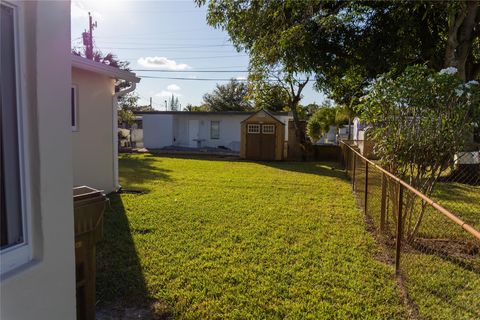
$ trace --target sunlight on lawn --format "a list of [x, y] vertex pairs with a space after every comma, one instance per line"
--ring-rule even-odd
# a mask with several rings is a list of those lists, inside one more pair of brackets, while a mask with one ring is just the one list
[[356, 208], [350, 185], [341, 171], [332, 169], [331, 164], [321, 165], [313, 163], [261, 163], [158, 157], [147, 155], [127, 155], [121, 157], [120, 168], [121, 183], [125, 188], [146, 190], [144, 195], [125, 194], [112, 196], [112, 205], [116, 212], [106, 212], [105, 240], [99, 248], [99, 262], [98, 297], [101, 305], [119, 301], [125, 305], [139, 305], [159, 300], [167, 309], [166, 313], [176, 318], [329, 318], [396, 319], [406, 317], [392, 274], [392, 268], [374, 259], [378, 249], [369, 233], [365, 230], [362, 213]]

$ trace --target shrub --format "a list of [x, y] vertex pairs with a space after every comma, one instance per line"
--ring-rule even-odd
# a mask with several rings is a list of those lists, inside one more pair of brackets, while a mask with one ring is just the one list
[[317, 109], [313, 115], [310, 118], [307, 123], [307, 135], [311, 140], [314, 143], [321, 138], [321, 136], [328, 132], [330, 125], [334, 125], [336, 121], [336, 109], [331, 107], [325, 107], [325, 106]]
[[[449, 68], [436, 72], [423, 65], [416, 65], [407, 68], [402, 74], [397, 77], [390, 73], [378, 78], [372, 85], [367, 96], [363, 98], [361, 109], [361, 117], [364, 122], [370, 124], [369, 136], [375, 143], [375, 152], [380, 158], [382, 163], [388, 170], [425, 194], [430, 195], [441, 173], [452, 163], [455, 153], [462, 151], [467, 138], [479, 122], [480, 106], [480, 89], [477, 81], [465, 83], [457, 76], [455, 68]], [[413, 239], [421, 222], [425, 205], [422, 203], [422, 213], [416, 218], [415, 224], [409, 223], [412, 228], [405, 231], [407, 236]], [[414, 199], [407, 199], [405, 210], [405, 221], [412, 218]]]

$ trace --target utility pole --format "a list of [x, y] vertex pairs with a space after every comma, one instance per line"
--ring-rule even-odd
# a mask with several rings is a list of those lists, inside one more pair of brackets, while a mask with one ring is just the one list
[[165, 100], [165, 111], [167, 111], [167, 100]]
[[152, 106], [152, 97], [150, 97], [150, 109]]
[[93, 60], [93, 29], [97, 27], [97, 21], [93, 22], [93, 20], [90, 12], [88, 13], [89, 17], [89, 30], [87, 33], [86, 29], [82, 34], [83, 39], [83, 43], [85, 46], [85, 54], [87, 59]]

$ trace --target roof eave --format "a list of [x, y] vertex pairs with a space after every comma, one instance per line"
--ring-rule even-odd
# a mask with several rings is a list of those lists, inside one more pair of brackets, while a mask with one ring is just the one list
[[111, 78], [120, 79], [132, 82], [139, 83], [141, 79], [136, 76], [136, 74], [128, 71], [116, 68], [97, 62], [89, 60], [80, 56], [72, 55], [71, 58], [72, 67], [80, 69], [97, 73], [111, 77]]

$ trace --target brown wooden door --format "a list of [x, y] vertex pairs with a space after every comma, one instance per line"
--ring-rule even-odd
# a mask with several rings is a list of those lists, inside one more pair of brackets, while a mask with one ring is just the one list
[[246, 148], [246, 158], [253, 160], [261, 160], [261, 126], [258, 124], [247, 124], [247, 132], [246, 137], [247, 135]]
[[269, 160], [267, 161], [275, 160], [275, 144], [276, 138], [275, 125], [273, 124], [263, 124], [262, 126], [261, 143], [261, 160]]
[[276, 133], [274, 124], [247, 124], [246, 158], [253, 160], [259, 160], [268, 161], [275, 160], [275, 151]]

